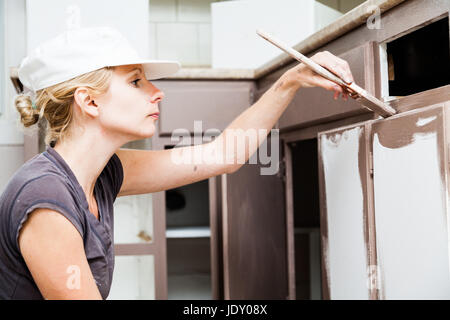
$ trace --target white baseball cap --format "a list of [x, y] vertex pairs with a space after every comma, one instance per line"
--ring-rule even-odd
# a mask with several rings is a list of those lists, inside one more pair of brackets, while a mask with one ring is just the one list
[[65, 81], [86, 73], [108, 66], [115, 66], [137, 64], [142, 64], [147, 80], [154, 80], [174, 74], [180, 69], [180, 63], [176, 61], [164, 60], [152, 60], [142, 59], [121, 33], [112, 27], [92, 27], [90, 28], [79, 28], [68, 30], [57, 36], [42, 43], [23, 59], [18, 70], [18, 76], [23, 85], [33, 92]]

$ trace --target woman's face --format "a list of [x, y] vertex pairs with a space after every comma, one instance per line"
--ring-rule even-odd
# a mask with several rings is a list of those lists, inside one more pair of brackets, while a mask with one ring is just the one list
[[115, 67], [108, 91], [103, 95], [94, 101], [99, 107], [100, 105], [98, 119], [104, 133], [116, 135], [127, 141], [139, 140], [153, 136], [155, 129], [156, 118], [151, 116], [152, 113], [159, 112], [159, 108], [158, 104], [164, 97], [164, 93], [157, 88], [149, 81], [145, 77], [143, 66], [140, 64]]

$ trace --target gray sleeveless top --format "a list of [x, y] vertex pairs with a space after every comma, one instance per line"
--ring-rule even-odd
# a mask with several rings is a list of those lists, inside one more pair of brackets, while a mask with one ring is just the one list
[[[120, 160], [116, 154], [112, 156], [98, 178], [94, 188], [99, 214], [99, 220], [89, 211], [89, 206], [82, 188], [69, 166], [50, 144], [45, 151], [29, 160], [12, 176], [0, 198], [0, 299], [43, 299], [41, 294], [30, 273], [19, 249], [18, 242], [19, 231], [26, 220], [30, 212], [37, 208], [46, 208], [54, 210], [65, 216], [75, 227], [83, 239], [86, 256], [99, 290], [103, 299], [108, 296], [111, 284], [114, 266], [113, 227], [113, 204], [120, 189], [123, 181], [123, 169]], [[69, 269], [68, 278], [71, 274]]]

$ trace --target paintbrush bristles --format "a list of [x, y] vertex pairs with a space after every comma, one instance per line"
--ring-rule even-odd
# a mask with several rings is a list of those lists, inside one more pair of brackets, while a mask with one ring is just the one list
[[366, 107], [383, 116], [384, 117], [391, 116], [396, 114], [396, 110], [381, 101], [372, 95], [364, 89], [360, 87], [354, 83], [347, 86], [359, 95], [359, 99], [356, 100]]

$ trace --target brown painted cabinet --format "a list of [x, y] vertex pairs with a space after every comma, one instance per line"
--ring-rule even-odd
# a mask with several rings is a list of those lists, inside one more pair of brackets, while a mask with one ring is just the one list
[[321, 207], [321, 226], [324, 297], [334, 299], [449, 299], [450, 293], [448, 182], [449, 159], [450, 102], [444, 102], [402, 113], [386, 119], [368, 121], [345, 127], [322, 132], [318, 134]]
[[289, 295], [287, 276], [287, 252], [286, 221], [284, 205], [284, 181], [280, 175], [261, 175], [261, 165], [247, 163], [233, 174], [229, 174], [221, 176], [222, 194], [222, 219], [223, 267], [224, 299], [287, 299]]
[[[269, 232], [252, 240], [251, 234], [259, 229], [254, 225], [257, 215], [241, 215], [242, 209], [237, 201], [238, 190], [245, 190], [245, 169], [238, 174], [218, 176], [181, 187], [153, 194], [153, 210], [155, 218], [155, 244], [158, 255], [155, 263], [156, 299], [234, 299], [262, 296], [273, 288], [270, 282], [268, 290], [261, 290], [264, 285], [262, 280], [273, 271], [272, 264], [262, 268], [261, 278], [252, 272], [254, 263], [262, 264], [278, 251], [274, 248], [269, 247], [266, 252], [252, 253], [254, 245], [249, 245], [248, 240], [256, 245], [257, 238], [262, 244], [270, 236]], [[251, 81], [155, 81], [154, 84], [165, 93], [166, 97], [160, 105], [160, 119], [157, 133], [152, 139], [153, 150], [177, 147], [179, 139], [172, 139], [172, 133], [192, 135], [195, 143], [195, 136], [199, 137], [220, 132], [235, 118], [253, 103], [255, 84]], [[269, 231], [271, 221], [260, 220], [262, 225]], [[286, 257], [280, 257], [281, 266]], [[284, 246], [281, 241], [277, 248]], [[279, 274], [285, 276], [281, 268]], [[245, 222], [251, 216], [253, 220]], [[156, 230], [165, 230], [158, 234]]]
[[165, 98], [159, 103], [160, 111], [160, 115], [158, 127], [160, 136], [170, 136], [174, 130], [185, 129], [193, 134], [196, 124], [197, 130], [204, 131], [215, 129], [223, 130], [230, 122], [242, 112], [243, 106], [248, 107], [253, 103], [254, 82], [250, 81], [163, 81], [153, 81], [153, 84], [165, 93]]

